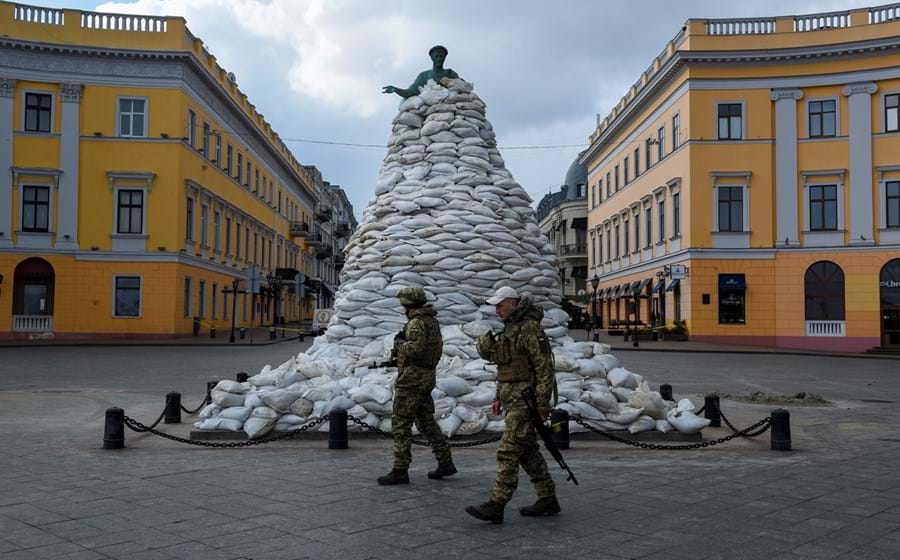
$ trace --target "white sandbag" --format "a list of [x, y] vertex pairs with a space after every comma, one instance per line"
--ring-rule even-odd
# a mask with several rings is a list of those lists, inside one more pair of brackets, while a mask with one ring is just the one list
[[588, 428], [574, 421], [573, 419], [568, 422], [568, 430], [570, 434], [589, 432]]
[[391, 385], [393, 381], [393, 375], [388, 374], [377, 371], [366, 375], [362, 379], [361, 386], [373, 384], [377, 385], [386, 386], [386, 387]]
[[558, 395], [560, 399], [564, 399], [567, 401], [576, 401], [580, 399], [582, 393], [581, 384], [569, 383], [558, 385]]
[[327, 401], [317, 401], [314, 406], [313, 413], [314, 416], [319, 417], [325, 416], [333, 411], [349, 410], [358, 404], [351, 399], [342, 395], [338, 395]]
[[297, 398], [290, 406], [289, 412], [294, 415], [305, 418], [311, 415], [313, 410], [314, 404], [312, 401], [304, 398]]
[[434, 406], [435, 410], [434, 417], [437, 419], [443, 418], [450, 414], [456, 406], [457, 400], [453, 397], [448, 396], [435, 400]]
[[254, 390], [249, 392], [245, 395], [245, 399], [243, 405], [248, 407], [252, 409], [255, 408], [265, 406], [265, 403], [262, 402], [260, 391]]
[[384, 432], [391, 433], [392, 431], [392, 421], [391, 417], [385, 417], [380, 420], [378, 425], [379, 429]]
[[583, 377], [577, 373], [571, 372], [566, 372], [564, 371], [555, 373], [555, 377], [558, 384], [563, 383], [567, 381], [582, 381]]
[[563, 346], [565, 351], [577, 357], [578, 359], [591, 358], [594, 353], [593, 342], [572, 342]]
[[470, 421], [464, 422], [460, 425], [456, 433], [460, 435], [472, 435], [480, 432], [485, 429], [489, 421], [486, 415], [482, 414], [477, 415], [475, 419]]
[[222, 409], [218, 416], [221, 418], [236, 420], [242, 422], [246, 421], [250, 416], [253, 410], [252, 408], [244, 406], [239, 407], [231, 407]]
[[458, 398], [458, 403], [471, 407], [479, 407], [491, 405], [497, 393], [493, 390], [488, 390], [479, 388], [474, 390], [470, 393], [463, 395]]
[[474, 408], [463, 405], [458, 405], [452, 409], [452, 413], [460, 418], [464, 422], [469, 422], [477, 419], [480, 414], [483, 415], [483, 412]]
[[679, 400], [676, 407], [677, 410], [683, 412], [687, 412], [695, 410], [694, 404], [688, 398], [684, 398]]
[[621, 387], [614, 387], [610, 389], [620, 403], [627, 403], [630, 398], [634, 392], [633, 390]]
[[223, 380], [218, 382], [214, 389], [215, 390], [236, 394], [246, 394], [249, 390], [251, 386], [247, 383], [240, 383], [228, 380]]
[[322, 376], [331, 375], [332, 371], [324, 361], [309, 361], [298, 365], [298, 368], [303, 375], [307, 378], [314, 378]]
[[638, 387], [638, 381], [632, 373], [624, 368], [620, 367], [616, 367], [607, 373], [607, 379], [612, 387], [622, 387], [633, 390]]
[[472, 387], [463, 379], [454, 375], [449, 375], [442, 378], [438, 378], [436, 383], [437, 387], [448, 395], [455, 397], [458, 397], [472, 392]]
[[350, 376], [340, 378], [337, 382], [342, 391], [346, 393], [353, 389], [357, 388], [361, 385], [361, 381], [359, 378]]
[[216, 390], [211, 390], [211, 396], [213, 403], [222, 408], [236, 407], [244, 405], [245, 397], [243, 394], [236, 394], [228, 392]]
[[451, 414], [437, 421], [439, 427], [442, 433], [449, 438], [449, 437], [453, 437], [462, 424], [462, 421], [457, 415]]
[[655, 429], [660, 432], [665, 433], [674, 430], [674, 427], [666, 420], [657, 420]]
[[599, 360], [603, 365], [607, 372], [608, 372], [619, 366], [619, 362], [617, 358], [610, 354], [605, 354], [600, 356], [595, 356], [595, 359]]
[[216, 430], [239, 431], [243, 428], [243, 422], [236, 420], [217, 417], [213, 417], [194, 424], [199, 430]]
[[573, 355], [561, 348], [554, 348], [553, 350], [555, 367], [556, 371], [572, 372], [578, 369], [577, 359]]
[[646, 415], [642, 415], [628, 426], [628, 431], [632, 434], [653, 430], [656, 428], [656, 420]]
[[669, 412], [666, 419], [675, 429], [682, 433], [691, 434], [699, 432], [710, 424], [711, 419], [701, 418], [692, 412], [687, 410], [682, 410], [676, 409]]
[[342, 392], [338, 383], [331, 382], [320, 386], [307, 389], [300, 395], [305, 399], [316, 402], [325, 401], [329, 401]]
[[617, 412], [606, 413], [607, 420], [622, 425], [628, 425], [630, 424], [640, 417], [643, 412], [642, 409], [637, 409], [629, 407], [626, 405], [620, 405]]
[[284, 376], [286, 372], [278, 370], [272, 370], [270, 366], [266, 365], [260, 373], [249, 378], [248, 380], [249, 384], [256, 387], [263, 386], [277, 386], [278, 384]]
[[392, 415], [393, 409], [393, 401], [391, 400], [384, 403], [379, 403], [375, 401], [366, 401], [359, 404], [368, 411], [380, 416], [388, 416]]
[[267, 406], [282, 413], [286, 413], [290, 411], [290, 408], [294, 401], [301, 397], [301, 393], [292, 391], [285, 389], [278, 389], [260, 397], [263, 403]]
[[582, 391], [581, 400], [590, 404], [605, 413], [610, 412], [618, 412], [618, 401], [614, 394], [608, 391], [598, 390]]
[[594, 356], [599, 356], [609, 354], [610, 350], [611, 350], [611, 346], [603, 343], [596, 342], [593, 343], [594, 351]]
[[602, 411], [588, 403], [578, 401], [580, 402], [571, 402], [570, 404], [578, 408], [580, 412], [580, 417], [593, 420], [605, 420], [606, 416]]
[[634, 408], [642, 408], [645, 414], [656, 420], [661, 420], [666, 418], [666, 406], [660, 394], [652, 391], [646, 391], [636, 390], [628, 399], [627, 404]]
[[497, 432], [497, 433], [505, 431], [505, 420], [500, 419], [498, 420], [491, 420], [485, 425], [485, 430], [489, 432]]
[[571, 417], [580, 417], [582, 412], [580, 408], [571, 402], [561, 402], [556, 404], [555, 409], [567, 411]]
[[204, 419], [210, 418], [218, 415], [221, 409], [222, 408], [214, 403], [210, 403], [203, 408], [198, 414], [199, 418]]
[[608, 420], [602, 420], [596, 421], [586, 420], [589, 424], [603, 431], [610, 432], [619, 431], [623, 431], [626, 429], [625, 426]]
[[[282, 377], [277, 385], [278, 388], [285, 388], [296, 383], [306, 380], [306, 376], [298, 370], [294, 369], [292, 370], [288, 370]], [[298, 366], [294, 365], [295, 369]]]
[[273, 429], [276, 422], [276, 418], [251, 417], [243, 423], [243, 429], [249, 439], [254, 439], [262, 437], [269, 433]]
[[360, 403], [367, 401], [375, 401], [381, 404], [388, 402], [392, 397], [392, 393], [386, 386], [372, 383], [358, 386], [349, 390], [348, 394], [355, 402]]
[[604, 361], [596, 358], [592, 358], [588, 359], [579, 359], [575, 361], [577, 370], [581, 375], [599, 378], [607, 374], [606, 367]]

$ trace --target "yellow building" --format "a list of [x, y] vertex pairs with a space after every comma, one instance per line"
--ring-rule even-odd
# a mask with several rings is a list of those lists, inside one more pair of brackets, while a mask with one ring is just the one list
[[605, 327], [632, 320], [657, 325], [685, 321], [691, 339], [714, 342], [855, 351], [900, 343], [900, 5], [822, 14], [735, 20], [689, 20], [605, 119], [600, 119], [581, 161], [589, 169], [589, 274], [597, 284], [592, 308]]
[[[171, 336], [192, 332], [193, 318], [224, 331], [236, 316], [237, 326], [312, 318], [312, 300], [294, 292], [298, 271], [310, 275], [321, 238], [315, 218], [317, 195], [313, 174], [296, 159], [228, 73], [187, 28], [183, 18], [121, 15], [32, 7], [2, 1], [0, 8], [0, 165], [0, 181], [0, 337], [34, 336]], [[247, 289], [247, 270], [258, 265], [262, 288], [260, 295], [239, 295], [237, 302], [223, 288]]]

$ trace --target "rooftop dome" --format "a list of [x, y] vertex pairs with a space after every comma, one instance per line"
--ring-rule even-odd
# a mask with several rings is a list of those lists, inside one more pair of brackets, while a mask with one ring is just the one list
[[577, 192], [576, 185], [587, 185], [587, 170], [585, 166], [579, 163], [580, 153], [569, 167], [566, 174], [564, 184], [567, 188], [569, 195], [567, 198], [577, 198]]

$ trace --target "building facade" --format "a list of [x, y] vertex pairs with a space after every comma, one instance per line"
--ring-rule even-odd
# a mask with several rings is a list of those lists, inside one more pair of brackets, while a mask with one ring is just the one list
[[559, 191], [545, 195], [538, 204], [536, 215], [540, 228], [547, 236], [554, 248], [557, 256], [560, 279], [564, 297], [572, 301], [585, 302], [587, 295], [586, 281], [588, 265], [587, 244], [587, 170], [580, 162], [574, 161], [567, 172], [564, 184], [560, 186]]
[[[0, 337], [39, 336], [172, 336], [191, 332], [196, 318], [204, 329], [265, 324], [311, 319], [315, 296], [297, 288], [297, 273], [313, 277], [316, 251], [308, 236], [317, 226], [319, 190], [315, 176], [298, 161], [229, 74], [187, 28], [183, 18], [118, 15], [34, 7], [2, 2], [0, 8], [0, 169], [0, 211]], [[258, 294], [233, 294], [230, 290], [246, 291], [251, 270], [262, 284]]]
[[744, 20], [689, 20], [607, 117], [600, 119], [581, 160], [589, 170], [589, 274], [598, 284], [591, 310], [605, 322], [626, 321], [657, 325], [685, 321], [691, 339], [714, 342], [853, 351], [900, 344], [900, 10], [897, 5], [824, 14]]

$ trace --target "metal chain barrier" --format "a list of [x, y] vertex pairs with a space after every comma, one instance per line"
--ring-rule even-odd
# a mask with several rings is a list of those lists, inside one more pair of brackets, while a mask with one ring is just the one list
[[[502, 438], [502, 434], [498, 434], [482, 440], [467, 442], [448, 442], [449, 447], [456, 448], [463, 448], [474, 447], [491, 443], [498, 441]], [[363, 421], [348, 415], [348, 420], [370, 431], [390, 439], [394, 439], [394, 434], [385, 431], [370, 425]], [[431, 447], [431, 443], [427, 441], [422, 441], [413, 439], [412, 444], [425, 447]]]
[[136, 432], [143, 433], [150, 433], [176, 442], [211, 448], [229, 448], [248, 447], [292, 438], [298, 433], [307, 431], [322, 424], [328, 420], [328, 415], [321, 418], [313, 420], [297, 428], [279, 435], [259, 439], [236, 442], [217, 442], [197, 441], [183, 438], [154, 429], [156, 423], [151, 426], [147, 426], [125, 415], [124, 419], [125, 426]]
[[[139, 425], [140, 429], [131, 428], [135, 430], [133, 431], [144, 432], [154, 429], [163, 419], [165, 414], [165, 410], [160, 413], [159, 417], [149, 426], [144, 425], [139, 422], [135, 421], [134, 420], [135, 424]], [[125, 418], [128, 419], [128, 417]], [[127, 425], [127, 419], [126, 422]]]
[[579, 418], [572, 418], [575, 422], [591, 431], [611, 440], [621, 443], [644, 449], [661, 450], [690, 450], [711, 447], [731, 440], [742, 436], [753, 437], [766, 432], [771, 426], [771, 417], [765, 417], [754, 425], [732, 434], [715, 440], [699, 442], [693, 444], [679, 445], [662, 445], [650, 443], [633, 441], [618, 437], [590, 425]]
[[210, 396], [211, 391], [207, 391], [206, 395], [203, 401], [194, 409], [188, 409], [183, 405], [179, 405], [182, 411], [189, 415], [193, 415], [199, 412], [203, 407], [207, 405], [207, 402]]

